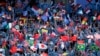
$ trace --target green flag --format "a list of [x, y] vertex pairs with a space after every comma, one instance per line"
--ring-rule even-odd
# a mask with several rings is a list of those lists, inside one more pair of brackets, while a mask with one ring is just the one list
[[99, 47], [94, 44], [92, 44], [91, 46], [90, 44], [90, 49], [96, 51], [100, 50], [99, 49]]
[[77, 44], [77, 45], [76, 49], [80, 51], [84, 51], [85, 49], [85, 44]]

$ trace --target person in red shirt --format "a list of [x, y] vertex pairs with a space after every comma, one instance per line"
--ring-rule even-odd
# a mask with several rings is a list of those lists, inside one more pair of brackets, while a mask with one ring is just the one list
[[74, 46], [77, 40], [77, 36], [73, 34], [72, 34], [70, 38], [70, 41], [71, 47], [75, 47]]
[[33, 36], [34, 39], [38, 39], [40, 36], [40, 35], [37, 31]]
[[17, 47], [18, 46], [15, 45], [11, 46], [10, 51], [11, 54], [13, 54], [17, 52]]
[[76, 42], [77, 40], [77, 36], [73, 34], [72, 33], [70, 40], [72, 42]]

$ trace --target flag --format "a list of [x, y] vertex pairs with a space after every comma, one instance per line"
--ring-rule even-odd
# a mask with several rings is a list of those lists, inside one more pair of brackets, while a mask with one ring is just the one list
[[98, 51], [99, 49], [99, 47], [95, 44], [91, 44], [90, 49], [91, 50]]
[[69, 37], [67, 36], [61, 36], [62, 41], [66, 41], [65, 42], [69, 40]]
[[86, 44], [77, 44], [77, 50], [82, 51], [84, 51], [86, 46], [84, 45]]
[[10, 50], [11, 54], [13, 54], [17, 52], [17, 48], [14, 44], [13, 47], [12, 45]]
[[47, 49], [48, 48], [47, 45], [46, 45], [42, 43], [39, 44], [39, 49]]
[[84, 51], [86, 47], [86, 46], [83, 40], [78, 40], [77, 42], [76, 49], [80, 51]]

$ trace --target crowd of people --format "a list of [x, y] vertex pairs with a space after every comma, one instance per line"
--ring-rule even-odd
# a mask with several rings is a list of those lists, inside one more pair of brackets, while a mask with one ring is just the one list
[[15, 1], [11, 0], [9, 1], [7, 0], [6, 3], [0, 3], [0, 56], [100, 56], [100, 2], [98, 1], [94, 2], [90, 2], [93, 0], [87, 0], [88, 4], [87, 4], [84, 9], [81, 4], [76, 4], [72, 1], [70, 0], [69, 3], [65, 4], [63, 2], [55, 3], [54, 0], [51, 0], [48, 4], [47, 0], [45, 0], [42, 3], [37, 0], [36, 1], [28, 0], [17, 0]]

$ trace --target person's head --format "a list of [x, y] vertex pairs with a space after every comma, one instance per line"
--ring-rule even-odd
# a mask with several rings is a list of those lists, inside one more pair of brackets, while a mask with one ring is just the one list
[[66, 52], [66, 48], [65, 49], [64, 47], [63, 52]]
[[92, 50], [89, 50], [89, 53], [92, 53]]
[[73, 32], [71, 35], [72, 36], [74, 36]]

